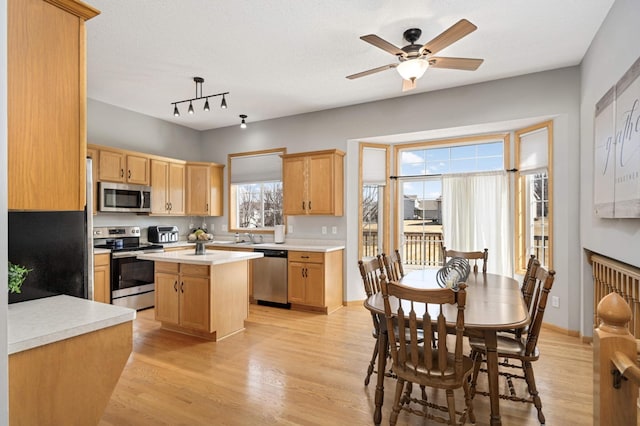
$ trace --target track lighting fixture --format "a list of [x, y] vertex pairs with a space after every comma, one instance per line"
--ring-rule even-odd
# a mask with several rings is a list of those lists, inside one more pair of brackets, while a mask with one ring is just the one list
[[174, 108], [173, 115], [179, 118], [180, 114], [177, 104], [189, 102], [188, 114], [194, 114], [193, 102], [198, 100], [205, 99], [204, 111], [210, 111], [209, 99], [218, 96], [222, 96], [222, 101], [220, 106], [223, 110], [227, 108], [227, 104], [225, 95], [229, 94], [229, 92], [223, 92], [215, 94], [204, 96], [202, 94], [202, 86], [204, 82], [204, 79], [200, 77], [193, 77], [196, 87], [196, 95], [194, 98], [173, 102]]
[[247, 115], [243, 114], [240, 114], [239, 117], [241, 118], [241, 122], [240, 127], [243, 129], [245, 129], [247, 126], [245, 119], [247, 118]]

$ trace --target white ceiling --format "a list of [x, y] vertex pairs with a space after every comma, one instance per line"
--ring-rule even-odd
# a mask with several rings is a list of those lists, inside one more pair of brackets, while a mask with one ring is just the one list
[[[346, 0], [86, 0], [103, 13], [87, 22], [88, 97], [100, 101], [198, 130], [210, 129], [239, 124], [238, 114], [247, 114], [250, 122], [431, 91], [579, 64], [614, 0]], [[400, 47], [408, 44], [402, 40], [402, 31], [414, 27], [422, 29], [421, 43], [425, 43], [461, 19], [466, 18], [477, 26], [477, 30], [441, 51], [436, 56], [484, 58], [484, 62], [476, 72], [430, 68], [412, 92], [401, 93], [401, 77], [392, 69], [354, 80], [345, 79], [347, 75], [395, 62], [395, 57], [359, 39], [363, 35], [373, 33]], [[211, 100], [211, 112], [202, 111], [203, 101], [194, 104], [195, 114], [189, 116], [186, 103], [180, 106], [181, 116], [174, 118], [172, 102], [195, 97], [194, 76], [204, 77], [203, 95], [229, 91], [227, 110], [219, 109], [220, 97]]]

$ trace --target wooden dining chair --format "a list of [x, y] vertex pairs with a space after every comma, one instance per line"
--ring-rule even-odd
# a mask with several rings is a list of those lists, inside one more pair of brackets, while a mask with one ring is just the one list
[[[384, 273], [383, 264], [379, 255], [378, 256], [367, 260], [359, 260], [358, 264], [366, 295], [369, 297], [381, 291], [380, 282], [380, 275]], [[371, 312], [373, 324], [372, 335], [376, 341], [368, 368], [364, 383], [366, 387], [370, 383], [370, 378], [374, 370], [378, 354], [378, 339], [380, 335], [380, 329], [379, 318], [377, 314]], [[383, 354], [385, 357], [387, 354]]]
[[[397, 383], [390, 421], [390, 425], [395, 425], [401, 409], [432, 420], [454, 424], [464, 424], [468, 415], [471, 422], [475, 423], [468, 379], [472, 373], [473, 363], [471, 359], [463, 354], [464, 315], [466, 297], [466, 284], [460, 284], [458, 292], [451, 289], [418, 289], [407, 287], [382, 277], [381, 282], [392, 360], [392, 369], [397, 377]], [[420, 400], [411, 396], [412, 383], [446, 390], [447, 405], [443, 406], [427, 400], [424, 391]], [[447, 335], [447, 326], [443, 311], [444, 305], [451, 305], [455, 308], [456, 316], [449, 321], [455, 320], [455, 326], [452, 331], [453, 337], [449, 339], [438, 339], [434, 348], [428, 340], [419, 339], [418, 335], [430, 335], [435, 328], [441, 336]], [[465, 396], [465, 409], [461, 412], [456, 412], [453, 390], [463, 388]], [[436, 410], [448, 413], [448, 419], [437, 414]]]
[[386, 275], [390, 281], [398, 281], [405, 275], [402, 263], [402, 260], [399, 251], [396, 249], [388, 255], [384, 253], [381, 254], [381, 258], [383, 262]]
[[469, 252], [453, 250], [449, 250], [445, 247], [443, 247], [443, 260], [446, 265], [447, 260], [451, 258], [456, 257], [462, 258], [474, 261], [473, 266], [473, 272], [476, 273], [478, 272], [478, 262], [482, 259], [482, 272], [486, 273], [487, 271], [488, 249], [486, 248], [482, 251], [471, 251]]
[[[531, 403], [537, 408], [538, 419], [541, 424], [545, 423], [540, 396], [536, 386], [532, 362], [539, 360], [540, 354], [537, 344], [540, 333], [548, 296], [553, 284], [556, 272], [535, 264], [540, 263], [536, 260], [532, 269], [528, 285], [532, 294], [531, 321], [528, 333], [525, 337], [498, 335], [497, 346], [498, 359], [505, 359], [499, 363], [499, 374], [507, 379], [509, 394], [501, 394], [499, 398], [515, 401]], [[488, 392], [479, 391], [476, 389], [479, 372], [487, 372], [481, 366], [486, 360], [486, 348], [482, 339], [476, 338], [470, 338], [471, 356], [474, 360], [474, 370], [471, 382], [471, 391], [472, 397], [476, 394], [488, 396]], [[521, 379], [526, 381], [528, 393], [528, 397], [517, 396], [512, 379]], [[513, 369], [520, 369], [521, 373], [512, 373]]]

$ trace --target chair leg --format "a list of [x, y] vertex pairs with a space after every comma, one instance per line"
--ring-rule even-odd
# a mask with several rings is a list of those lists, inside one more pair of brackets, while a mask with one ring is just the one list
[[404, 394], [402, 396], [400, 401], [400, 405], [409, 404], [411, 401], [412, 385], [414, 384], [411, 382], [406, 382]]
[[447, 405], [449, 414], [449, 424], [456, 425], [457, 425], [456, 413], [455, 408], [455, 402], [454, 393], [452, 389], [447, 389], [446, 392]]
[[401, 408], [400, 398], [401, 400], [402, 393], [404, 386], [404, 380], [398, 377], [397, 381], [395, 394], [394, 401], [390, 418], [390, 425], [392, 426], [396, 425], [398, 416]]
[[541, 424], [545, 424], [545, 418], [542, 412], [542, 406], [540, 398], [536, 387], [534, 374], [533, 370], [532, 363], [528, 361], [523, 361], [523, 368], [525, 375], [525, 379], [527, 383], [529, 392], [532, 397], [533, 401], [538, 413], [538, 419]]
[[473, 399], [475, 395], [477, 380], [479, 373], [482, 361], [483, 356], [481, 352], [476, 351], [472, 351], [471, 356], [474, 364], [473, 367], [473, 373], [471, 377], [470, 392], [470, 398]]
[[374, 371], [375, 366], [375, 362], [377, 358], [378, 354], [378, 343], [376, 340], [376, 344], [374, 346], [373, 354], [368, 367], [367, 372], [367, 374], [364, 383], [365, 386], [369, 386], [368, 385], [370, 381], [370, 377]]
[[468, 416], [470, 423], [475, 424], [476, 422], [475, 414], [473, 408], [473, 402], [471, 397], [470, 384], [466, 379], [463, 383], [463, 387], [465, 398], [465, 402]]

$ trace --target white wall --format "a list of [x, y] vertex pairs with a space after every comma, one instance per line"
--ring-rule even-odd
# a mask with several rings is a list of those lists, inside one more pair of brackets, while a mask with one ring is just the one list
[[[560, 327], [577, 330], [580, 323], [579, 306], [568, 301], [580, 299], [579, 286], [570, 285], [570, 278], [579, 275], [579, 223], [575, 220], [579, 215], [579, 71], [577, 66], [502, 80], [306, 114], [252, 123], [243, 131], [237, 126], [202, 132], [202, 158], [225, 164], [227, 154], [286, 146], [289, 153], [334, 148], [347, 151], [345, 189], [346, 213], [344, 217], [290, 217], [288, 223], [294, 225], [294, 237], [321, 239], [332, 239], [337, 236], [321, 234], [321, 225], [336, 225], [339, 231], [337, 237], [347, 242], [345, 262], [347, 287], [345, 294], [346, 300], [362, 300], [364, 296], [357, 268], [357, 236], [358, 198], [357, 177], [358, 165], [356, 141], [375, 137], [440, 129], [452, 129], [449, 135], [454, 136], [458, 127], [545, 116], [555, 116], [554, 171], [555, 222], [554, 239], [554, 266], [559, 275], [553, 293], [561, 298], [561, 308], [547, 310], [546, 320]], [[227, 223], [227, 217], [215, 219], [216, 226]], [[303, 235], [296, 234], [304, 228]]]
[[[637, 21], [640, 16], [640, 2], [636, 0], [616, 0], [588, 50], [581, 65], [580, 146], [581, 213], [580, 219], [582, 247], [636, 266], [640, 267], [640, 219], [599, 219], [593, 213], [594, 142], [593, 137], [595, 105], [610, 87], [614, 85], [640, 55], [640, 26]], [[593, 308], [593, 282], [590, 268], [584, 255], [581, 259], [582, 270], [583, 304], [583, 319], [582, 330], [584, 335], [591, 335]]]
[[[0, 282], [0, 288], [7, 288], [7, 281], [8, 277], [7, 266], [8, 259], [7, 246], [8, 242], [7, 238], [8, 232], [7, 226], [8, 222], [7, 209], [7, 86], [7, 32], [3, 29], [0, 33], [0, 66], [0, 167], [3, 171], [0, 175]], [[7, 341], [7, 312], [8, 306], [7, 291], [0, 291], [0, 355], [0, 403], [0, 424], [8, 424], [8, 356], [6, 356], [8, 350]], [[5, 0], [0, 0], [0, 28], [7, 29], [7, 4]]]

